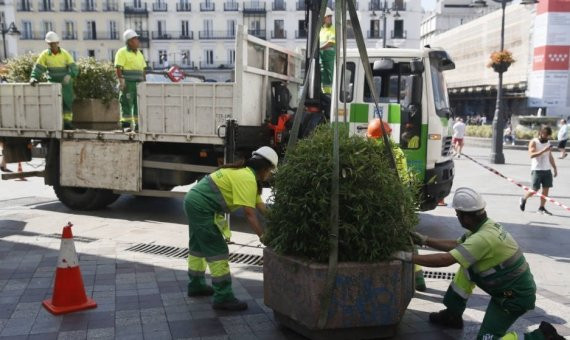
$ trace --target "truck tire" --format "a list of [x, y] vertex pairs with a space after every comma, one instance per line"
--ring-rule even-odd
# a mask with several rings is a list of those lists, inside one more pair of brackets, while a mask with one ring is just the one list
[[111, 204], [117, 200], [120, 195], [114, 194], [111, 190], [87, 188], [67, 187], [58, 185], [54, 185], [54, 191], [59, 200], [67, 207], [73, 210], [94, 210], [101, 209]]

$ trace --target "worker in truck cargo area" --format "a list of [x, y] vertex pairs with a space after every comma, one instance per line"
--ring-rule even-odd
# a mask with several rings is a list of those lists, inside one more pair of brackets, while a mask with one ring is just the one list
[[[398, 174], [403, 183], [408, 183], [411, 175], [408, 170], [406, 157], [403, 151], [396, 143], [392, 142], [391, 144]], [[381, 144], [383, 144], [383, 134], [381, 124], [383, 126], [390, 139], [392, 130], [388, 123], [378, 118], [376, 118], [369, 123], [367, 131], [367, 137], [376, 141]], [[414, 268], [415, 274], [415, 289], [422, 292], [427, 289], [421, 266], [415, 264]]]
[[[252, 156], [242, 164], [225, 166], [200, 180], [186, 195], [184, 201], [184, 209], [189, 222], [189, 241], [188, 274], [189, 278], [188, 291], [188, 297], [213, 295], [213, 309], [237, 311], [247, 309], [247, 303], [236, 299], [233, 293], [228, 258], [229, 252], [226, 240], [230, 238], [230, 230], [224, 215], [238, 209], [243, 208], [248, 221], [254, 232], [260, 237], [264, 234], [256, 213], [256, 209], [265, 214], [267, 209], [261, 199], [261, 182], [267, 181], [278, 162], [278, 155], [272, 148], [265, 146], [253, 152]], [[205, 275], [206, 265], [210, 268], [212, 280], [212, 287], [206, 284]]]
[[518, 244], [502, 226], [488, 218], [485, 209], [486, 204], [481, 195], [471, 188], [462, 187], [456, 190], [452, 204], [461, 226], [468, 231], [458, 240], [448, 240], [436, 239], [417, 233], [412, 234], [415, 244], [431, 247], [446, 253], [421, 255], [400, 251], [393, 254], [393, 258], [411, 262], [427, 267], [445, 267], [459, 262], [460, 267], [455, 276], [443, 299], [446, 309], [429, 315], [430, 322], [446, 327], [459, 329], [463, 328], [462, 315], [466, 307], [467, 301], [476, 285], [489, 294], [491, 299], [476, 339], [490, 340], [496, 339], [514, 340], [518, 339], [537, 340], [563, 339], [552, 325], [546, 322], [541, 323], [539, 329], [523, 335], [507, 331], [516, 320], [528, 311], [535, 308], [536, 286], [528, 264]]
[[118, 79], [119, 95], [119, 99], [121, 114], [121, 127], [126, 132], [137, 131], [138, 127], [137, 90], [137, 84], [146, 80], [146, 76], [145, 72], [147, 65], [144, 57], [139, 48], [140, 46], [139, 36], [133, 29], [127, 29], [123, 34], [123, 39], [126, 45], [118, 50], [115, 57], [115, 62], [116, 74]]
[[333, 11], [327, 7], [325, 13], [324, 21], [319, 33], [320, 49], [321, 73], [321, 85], [323, 93], [330, 95], [332, 92], [332, 85], [336, 51], [335, 47], [336, 43], [335, 38], [335, 29], [332, 22]]
[[50, 31], [46, 33], [45, 40], [49, 44], [49, 48], [45, 50], [40, 54], [33, 67], [29, 83], [34, 87], [45, 72], [48, 82], [53, 83], [59, 83], [62, 85], [63, 119], [64, 129], [73, 129], [73, 119], [72, 106], [74, 98], [73, 85], [73, 80], [78, 76], [79, 72], [78, 68], [71, 54], [67, 51], [59, 46], [60, 38], [55, 32]]

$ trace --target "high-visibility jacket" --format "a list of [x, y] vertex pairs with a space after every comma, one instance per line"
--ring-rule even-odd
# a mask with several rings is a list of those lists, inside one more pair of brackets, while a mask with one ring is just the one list
[[[335, 36], [335, 29], [333, 25], [331, 25], [328, 27], [325, 25], [323, 25], [320, 30], [319, 38], [320, 42], [320, 46], [324, 46], [325, 44], [330, 43], [334, 44], [336, 43]], [[334, 45], [329, 48], [334, 49]]]
[[58, 53], [54, 53], [49, 49], [44, 50], [39, 56], [34, 66], [31, 74], [31, 78], [39, 79], [43, 73], [46, 73], [47, 81], [61, 83], [66, 75], [70, 75], [73, 78], [77, 77], [79, 71], [71, 54], [63, 48], [59, 48]]
[[118, 50], [115, 56], [115, 67], [120, 68], [125, 79], [125, 81], [129, 81], [140, 82], [144, 81], [144, 72], [147, 66], [145, 59], [143, 55], [140, 50], [132, 50], [125, 46]]

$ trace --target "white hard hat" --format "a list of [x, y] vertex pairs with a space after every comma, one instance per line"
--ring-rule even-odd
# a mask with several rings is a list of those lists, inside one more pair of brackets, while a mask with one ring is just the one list
[[126, 29], [123, 34], [123, 38], [124, 42], [126, 42], [131, 39], [139, 36], [135, 31], [131, 29]]
[[56, 32], [50, 31], [46, 33], [45, 40], [48, 43], [55, 43], [60, 41], [60, 39]]
[[472, 212], [479, 211], [485, 209], [486, 203], [480, 194], [474, 190], [470, 188], [465, 187], [461, 187], [456, 190], [452, 203], [452, 207], [456, 210], [467, 212]]
[[334, 12], [328, 7], [327, 6], [325, 13], [325, 17], [329, 16], [333, 16], [334, 14]]
[[252, 153], [252, 156], [259, 156], [265, 159], [271, 163], [274, 167], [277, 167], [278, 161], [278, 156], [276, 152], [270, 147], [266, 146], [263, 146]]

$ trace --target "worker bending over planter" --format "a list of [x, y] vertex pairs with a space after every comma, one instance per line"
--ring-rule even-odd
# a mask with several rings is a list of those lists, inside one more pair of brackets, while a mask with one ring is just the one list
[[[262, 147], [252, 153], [252, 157], [245, 161], [245, 165], [233, 165], [225, 166], [200, 180], [186, 195], [184, 201], [184, 209], [189, 222], [189, 241], [188, 274], [190, 281], [188, 285], [188, 296], [208, 296], [213, 295], [213, 308], [224, 310], [247, 310], [247, 303], [236, 299], [232, 290], [230, 270], [228, 261], [229, 253], [226, 241], [230, 236], [229, 226], [224, 215], [243, 207], [248, 221], [254, 232], [261, 238], [263, 231], [257, 216], [256, 209], [262, 213], [266, 214], [266, 208], [260, 197], [261, 189], [260, 183], [268, 180], [278, 163], [278, 155], [271, 147]], [[212, 287], [206, 284], [205, 275], [206, 265], [210, 268], [212, 280]]]

